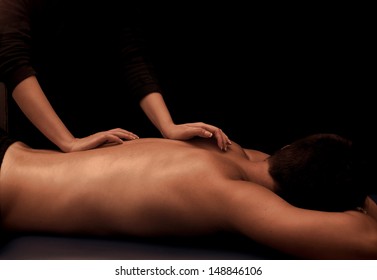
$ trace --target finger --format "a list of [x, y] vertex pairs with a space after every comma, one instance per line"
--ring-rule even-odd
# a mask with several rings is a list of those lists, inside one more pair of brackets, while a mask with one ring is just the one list
[[216, 138], [217, 142], [218, 145], [221, 150], [226, 151], [227, 149], [226, 139], [224, 133], [220, 130], [222, 129], [217, 129], [214, 134], [215, 138]]
[[199, 132], [198, 136], [207, 137], [212, 137], [213, 134], [216, 130], [218, 128], [204, 123], [188, 123], [187, 126], [195, 129]]
[[209, 138], [214, 137], [216, 141], [218, 146], [221, 150], [226, 151], [227, 149], [227, 141], [225, 135], [221, 130], [221, 129], [216, 128], [214, 132], [212, 132], [206, 129], [200, 129], [200, 134], [197, 136], [200, 136], [204, 138]]
[[111, 132], [111, 133], [115, 132], [120, 133], [126, 133], [132, 135], [137, 136], [137, 135], [130, 131], [120, 128], [113, 128], [115, 129], [111, 129], [105, 132]]
[[120, 128], [115, 128], [117, 129], [113, 129], [106, 131], [121, 138], [127, 139], [131, 140], [140, 138], [135, 134], [131, 132]]
[[204, 138], [211, 138], [213, 135], [213, 133], [205, 129], [200, 127], [190, 126], [189, 125], [190, 129], [187, 134], [187, 138], [191, 138], [195, 136], [201, 137]]
[[72, 148], [71, 151], [82, 151], [96, 148], [107, 143], [120, 144], [124, 142], [118, 137], [110, 134], [101, 133], [97, 133], [97, 134], [84, 138], [78, 140]]
[[196, 122], [198, 123], [191, 123], [190, 125], [194, 126], [198, 126], [214, 134], [218, 134], [219, 133], [223, 135], [227, 142], [229, 140], [228, 138], [223, 131], [219, 128], [215, 126], [206, 123], [200, 122]]
[[226, 151], [228, 147], [231, 143], [229, 139], [221, 129], [215, 126], [200, 122], [195, 122], [197, 123], [190, 123], [189, 126], [196, 127], [201, 127], [205, 131], [207, 132], [202, 132], [202, 134], [207, 136], [201, 136], [203, 137], [207, 137], [207, 138], [211, 137], [210, 134], [212, 134], [215, 138], [220, 149]]
[[196, 127], [200, 127], [209, 131], [213, 132], [217, 129], [218, 129], [217, 127], [206, 123], [201, 122], [198, 122], [194, 123], [189, 123], [188, 125]]
[[138, 136], [132, 133], [128, 132], [112, 132], [111, 135], [113, 135], [119, 138], [124, 139], [130, 140], [134, 140], [139, 138]]
[[94, 143], [98, 146], [105, 143], [115, 143], [122, 144], [123, 142], [123, 140], [119, 137], [115, 135], [111, 134], [104, 134], [101, 138], [95, 139]]
[[217, 140], [218, 145], [222, 150], [227, 151], [229, 145], [231, 145], [231, 142], [228, 137], [221, 129], [217, 128], [215, 132], [214, 131], [214, 135]]
[[227, 146], [232, 144], [232, 143], [227, 135], [221, 130], [221, 132], [224, 138], [225, 143]]

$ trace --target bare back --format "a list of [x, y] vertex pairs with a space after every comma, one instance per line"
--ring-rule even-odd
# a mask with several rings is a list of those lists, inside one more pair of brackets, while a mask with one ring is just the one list
[[208, 141], [196, 141], [186, 142], [161, 139], [139, 139], [115, 146], [69, 154], [47, 151], [32, 150], [19, 143], [14, 144], [7, 153], [1, 171], [1, 203], [4, 227], [13, 230], [34, 230], [64, 232], [96, 232], [100, 234], [123, 232], [145, 235], [186, 233], [191, 234], [215, 231], [224, 226], [224, 217], [219, 209], [224, 206], [228, 191], [220, 188], [227, 188], [221, 182], [227, 179], [238, 180], [246, 179], [242, 163], [249, 160], [243, 150], [235, 143], [227, 153], [222, 152], [214, 145]]

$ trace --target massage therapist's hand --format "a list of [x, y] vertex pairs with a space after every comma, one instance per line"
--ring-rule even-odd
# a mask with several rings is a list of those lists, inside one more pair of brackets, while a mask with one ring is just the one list
[[164, 138], [178, 140], [187, 140], [196, 137], [210, 138], [214, 137], [220, 149], [226, 151], [231, 142], [225, 133], [220, 129], [212, 125], [201, 122], [179, 124], [175, 124], [161, 94], [157, 92], [152, 92], [143, 98], [140, 103], [142, 109], [151, 121], [160, 132]]
[[71, 152], [87, 150], [96, 148], [104, 144], [119, 144], [123, 143], [123, 139], [130, 140], [138, 139], [139, 137], [133, 133], [123, 129], [118, 128], [105, 131], [99, 132], [83, 138], [75, 138], [62, 149], [63, 152]]
[[165, 138], [179, 140], [187, 140], [195, 137], [210, 138], [215, 137], [217, 144], [221, 150], [226, 151], [231, 142], [227, 136], [220, 128], [201, 122], [194, 122], [196, 123], [174, 124], [170, 125], [169, 127], [165, 127], [163, 133], [162, 133]]

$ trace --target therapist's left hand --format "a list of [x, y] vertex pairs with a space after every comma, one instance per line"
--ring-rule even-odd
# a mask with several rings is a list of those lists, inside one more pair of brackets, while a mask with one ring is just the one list
[[179, 140], [187, 140], [195, 137], [210, 138], [215, 137], [216, 141], [219, 148], [224, 151], [227, 151], [229, 145], [231, 145], [231, 142], [226, 134], [219, 128], [215, 126], [201, 122], [196, 122], [194, 123], [177, 124], [173, 124], [170, 126], [165, 128], [162, 133], [165, 138]]

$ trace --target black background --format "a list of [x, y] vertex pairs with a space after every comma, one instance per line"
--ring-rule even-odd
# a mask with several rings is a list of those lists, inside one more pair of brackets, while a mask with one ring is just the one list
[[[102, 9], [115, 3], [120, 3], [119, 15], [126, 18], [131, 14], [144, 33], [149, 53], [161, 83], [166, 102], [176, 123], [201, 121], [220, 127], [234, 141], [247, 148], [254, 148], [270, 153], [298, 138], [314, 133], [336, 133], [352, 139], [357, 119], [357, 136], [368, 140], [373, 131], [370, 124], [370, 108], [374, 103], [364, 100], [362, 108], [357, 100], [363, 93], [360, 82], [356, 80], [354, 61], [362, 57], [355, 45], [355, 34], [358, 30], [350, 7], [313, 4], [309, 3], [298, 5], [259, 3], [206, 3], [177, 1], [170, 3], [159, 1], [122, 1], [108, 0], [109, 2], [90, 1], [62, 2], [53, 9], [51, 16], [59, 25], [50, 24], [55, 39], [47, 38], [47, 42], [55, 44], [51, 56], [55, 60], [47, 61], [46, 80], [55, 86], [56, 94], [50, 100], [60, 117], [76, 137], [83, 137], [101, 130], [121, 127], [136, 133], [141, 137], [161, 137], [159, 133], [137, 106], [109, 91], [101, 80], [107, 69], [103, 67], [86, 66], [87, 61], [94, 65], [97, 59], [106, 55], [101, 48], [112, 33], [102, 27], [110, 20]], [[25, 130], [10, 118], [10, 126], [24, 135], [40, 135], [32, 145], [42, 143], [40, 133], [24, 118]], [[88, 38], [98, 40], [82, 44]], [[42, 21], [42, 26], [49, 26], [49, 21]], [[59, 32], [63, 21], [65, 33]], [[49, 45], [45, 45], [46, 52], [50, 50]], [[97, 23], [91, 27], [93, 18]], [[111, 34], [103, 37], [103, 32]], [[17, 116], [24, 116], [19, 111]]]
[[141, 21], [145, 30], [153, 60], [166, 95], [166, 101], [176, 122], [204, 121], [224, 129], [231, 139], [246, 147], [261, 149], [267, 152], [271, 152], [295, 139], [312, 133], [325, 132], [337, 133], [353, 139], [352, 129], [355, 107], [355, 94], [353, 90], [351, 34], [353, 30], [341, 7], [317, 6], [281, 6], [246, 4], [223, 4], [205, 5], [183, 4], [148, 3], [143, 7]]

